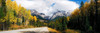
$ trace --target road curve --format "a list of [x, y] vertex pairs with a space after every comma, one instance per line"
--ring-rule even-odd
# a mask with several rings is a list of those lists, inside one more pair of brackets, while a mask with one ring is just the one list
[[0, 33], [49, 33], [48, 27], [40, 27], [38, 28], [33, 28], [21, 29], [17, 30], [5, 31], [1, 31]]

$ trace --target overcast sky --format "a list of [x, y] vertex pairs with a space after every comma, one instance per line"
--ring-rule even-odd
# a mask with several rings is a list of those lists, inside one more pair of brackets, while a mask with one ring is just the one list
[[21, 4], [21, 6], [26, 8], [27, 9], [34, 9], [38, 11], [40, 13], [45, 13], [43, 14], [50, 16], [48, 15], [52, 15], [55, 11], [56, 13], [56, 10], [63, 10], [67, 12], [72, 12], [74, 9], [79, 8], [80, 4], [81, 1], [85, 2], [87, 0], [13, 0], [11, 1], [16, 1], [18, 5]]

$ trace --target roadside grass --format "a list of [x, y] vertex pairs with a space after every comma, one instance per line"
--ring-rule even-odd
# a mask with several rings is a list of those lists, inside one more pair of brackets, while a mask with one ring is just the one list
[[52, 33], [60, 33], [62, 32], [55, 30], [57, 29], [48, 28], [49, 32]]
[[34, 28], [36, 27], [29, 25], [28, 26], [20, 25], [20, 26], [15, 24], [13, 26], [12, 24], [9, 28], [9, 30], [14, 30], [19, 29], [30, 28]]
[[80, 31], [79, 30], [67, 29], [64, 31], [67, 33], [80, 33]]
[[[31, 28], [38, 28], [30, 25], [27, 26], [21, 25], [20, 26], [15, 24], [16, 25], [11, 25], [11, 27], [9, 27], [9, 30], [13, 30], [20, 29]], [[79, 30], [67, 29], [63, 32], [68, 33], [80, 33], [80, 31]], [[49, 33], [62, 33], [62, 32], [55, 29], [51, 28], [48, 27]]]
[[[80, 31], [79, 30], [67, 29], [63, 32], [66, 33], [80, 33]], [[52, 33], [62, 33], [62, 32], [55, 29], [49, 28], [48, 27], [49, 32]]]

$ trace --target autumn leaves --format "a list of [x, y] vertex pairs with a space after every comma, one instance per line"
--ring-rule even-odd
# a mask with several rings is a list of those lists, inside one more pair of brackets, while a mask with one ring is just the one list
[[2, 18], [0, 18], [0, 22], [9, 22], [10, 24], [10, 22], [15, 24], [19, 22], [19, 23], [23, 23], [24, 21], [25, 25], [29, 25], [26, 23], [29, 23], [31, 21], [35, 21], [36, 22], [37, 21], [37, 17], [35, 15], [34, 18], [31, 14], [31, 11], [26, 9], [20, 5], [17, 5], [16, 1], [7, 0], [6, 2], [5, 0], [6, 9], [6, 13], [4, 17]]

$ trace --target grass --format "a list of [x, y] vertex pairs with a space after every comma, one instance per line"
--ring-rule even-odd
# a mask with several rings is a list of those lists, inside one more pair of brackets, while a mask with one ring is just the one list
[[67, 33], [80, 33], [80, 31], [78, 30], [77, 30], [68, 29], [64, 31]]
[[60, 33], [62, 32], [55, 30], [57, 29], [48, 28], [49, 32], [54, 33]]
[[[79, 30], [67, 29], [66, 28], [65, 33], [80, 33], [80, 31]], [[55, 29], [50, 28], [48, 27], [49, 32], [52, 33], [60, 33], [62, 32]], [[32, 28], [32, 26], [27, 26], [27, 28]]]
[[[67, 29], [63, 32], [66, 33], [80, 33], [80, 31], [79, 30]], [[54, 33], [60, 33], [62, 32], [55, 29], [49, 28], [48, 27], [49, 32]]]
[[28, 25], [29, 26], [20, 25], [20, 26], [15, 24], [13, 26], [12, 24], [9, 28], [9, 30], [14, 30], [19, 29], [30, 28], [34, 28], [34, 26]]

